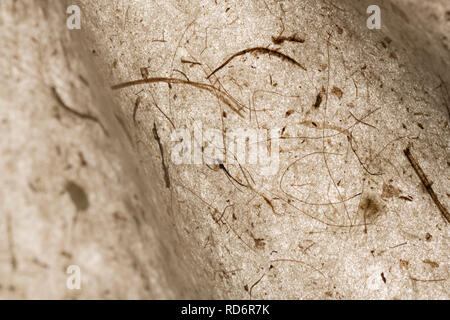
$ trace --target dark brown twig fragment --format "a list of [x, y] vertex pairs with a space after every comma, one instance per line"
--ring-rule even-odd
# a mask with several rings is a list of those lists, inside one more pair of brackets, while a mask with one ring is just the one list
[[272, 36], [272, 42], [277, 45], [279, 45], [285, 42], [285, 41], [301, 43], [304, 43], [305, 41], [304, 39], [300, 38], [296, 35], [294, 34], [295, 35], [287, 36], [278, 36], [276, 37]]
[[192, 61], [185, 59], [182, 58], [181, 61], [181, 63], [185, 64], [198, 65], [202, 65], [201, 63], [194, 61]]
[[322, 102], [322, 100], [323, 92], [321, 92], [323, 91], [319, 92], [317, 96], [314, 104], [313, 105], [314, 109], [315, 108], [321, 107], [320, 106]]
[[155, 78], [151, 78], [143, 79], [121, 83], [117, 85], [111, 87], [112, 90], [117, 90], [122, 89], [128, 87], [146, 84], [157, 83], [166, 83], [170, 85], [173, 84], [180, 84], [192, 86], [202, 90], [208, 91], [216, 96], [236, 113], [243, 118], [241, 111], [243, 108], [242, 104], [230, 95], [227, 93], [213, 86], [208, 84], [190, 81], [182, 79], [174, 78], [157, 77]]
[[167, 166], [166, 165], [164, 157], [164, 150], [159, 136], [157, 130], [155, 122], [152, 130], [155, 140], [156, 140], [160, 150], [162, 165], [164, 173], [164, 177], [165, 183], [167, 188], [170, 189], [171, 184], [170, 183], [170, 178]]
[[440, 211], [443, 217], [447, 222], [448, 224], [450, 221], [450, 215], [445, 207], [442, 205], [437, 196], [432, 188], [432, 182], [430, 182], [420, 166], [412, 154], [409, 147], [407, 147], [404, 151], [405, 156], [406, 156], [413, 168], [416, 173], [419, 177], [425, 188]]
[[302, 65], [292, 58], [278, 51], [271, 49], [270, 49], [263, 47], [253, 47], [255, 48], [251, 48], [245, 49], [234, 54], [207, 76], [207, 80], [208, 79], [213, 75], [224, 67], [229, 63], [235, 58], [239, 56], [246, 55], [244, 54], [250, 53], [267, 54], [271, 56], [275, 56], [281, 59], [289, 62], [297, 66], [306, 71], [308, 70]]

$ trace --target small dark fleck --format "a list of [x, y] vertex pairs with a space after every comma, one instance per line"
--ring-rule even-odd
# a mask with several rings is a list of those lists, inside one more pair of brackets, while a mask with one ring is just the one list
[[439, 268], [439, 263], [436, 262], [429, 259], [425, 259], [424, 261], [423, 259], [423, 263], [427, 264], [433, 268]]
[[413, 201], [413, 198], [410, 196], [399, 196], [399, 200], [400, 199], [407, 201]]
[[322, 90], [321, 93], [320, 91], [318, 95], [317, 95], [315, 103], [312, 105], [316, 108], [319, 108], [322, 102], [322, 94], [323, 96]]
[[61, 251], [60, 254], [65, 257], [69, 259], [73, 258], [72, 257], [72, 254], [68, 252], [64, 251]]
[[331, 91], [334, 95], [340, 99], [341, 99], [343, 95], [343, 91], [339, 88], [335, 86], [333, 86], [332, 91]]
[[84, 167], [88, 165], [88, 164], [85, 159], [83, 154], [81, 151], [78, 153], [79, 157], [81, 166]]
[[143, 79], [147, 79], [149, 77], [149, 73], [148, 68], [140, 68], [141, 75]]
[[386, 279], [383, 272], [381, 273], [381, 277], [384, 283], [386, 284]]
[[84, 211], [88, 209], [89, 207], [89, 201], [86, 193], [83, 188], [74, 182], [73, 181], [69, 181], [66, 183], [65, 190], [68, 192], [71, 199], [78, 211]]
[[292, 110], [288, 110], [285, 115], [286, 118], [293, 114], [294, 112], [294, 110], [290, 109]]
[[265, 248], [265, 244], [264, 239], [254, 239], [255, 245], [256, 248], [259, 249], [263, 249]]

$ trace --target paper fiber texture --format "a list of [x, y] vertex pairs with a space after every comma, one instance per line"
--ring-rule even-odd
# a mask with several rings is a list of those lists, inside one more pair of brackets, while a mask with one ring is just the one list
[[449, 164], [448, 160], [450, 87], [449, 18], [446, 0], [427, 5], [417, 1], [378, 1], [381, 29], [368, 22], [370, 1], [181, 1], [5, 1], [0, 4], [0, 209], [0, 298], [222, 299], [448, 299], [448, 224], [404, 153], [407, 146], [429, 180], [440, 203], [449, 209]]

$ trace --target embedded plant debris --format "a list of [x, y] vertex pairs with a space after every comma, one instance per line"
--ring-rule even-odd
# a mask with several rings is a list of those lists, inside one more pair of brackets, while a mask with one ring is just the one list
[[176, 72], [177, 72], [184, 76], [186, 79], [186, 80], [190, 81], [189, 77], [186, 75], [186, 73], [180, 70], [176, 69], [172, 70]]
[[255, 47], [253, 48], [249, 48], [238, 52], [234, 54], [230, 57], [223, 63], [207, 76], [207, 80], [208, 79], [217, 72], [223, 68], [235, 58], [246, 54], [249, 53], [266, 54], [270, 56], [274, 56], [280, 58], [280, 59], [291, 63], [299, 67], [305, 71], [307, 71], [307, 69], [302, 65], [298, 62], [292, 58], [278, 51], [271, 49], [270, 49], [263, 47]]
[[413, 201], [413, 198], [410, 196], [399, 196], [399, 199], [406, 201], [410, 201], [409, 202]]
[[322, 102], [323, 98], [323, 88], [318, 94], [316, 97], [316, 99], [313, 105], [313, 107], [317, 109], [318, 108], [319, 108]]
[[186, 59], [181, 59], [181, 63], [185, 64], [196, 65], [203, 65], [200, 63], [195, 61], [191, 61]]
[[378, 130], [378, 128], [368, 123], [363, 121], [355, 116], [352, 112], [348, 111], [351, 116], [357, 121], [358, 121], [358, 122], [370, 127]]
[[[74, 41], [65, 23], [66, 1], [54, 7], [36, 2], [6, 6], [6, 20], [18, 20], [20, 33], [7, 29], [5, 52], [0, 59], [6, 79], [12, 69], [14, 77], [0, 92], [0, 99], [12, 106], [0, 119], [5, 141], [2, 149], [5, 195], [3, 210], [4, 251], [1, 268], [6, 280], [0, 279], [0, 292], [8, 298], [36, 296], [39, 274], [56, 266], [63, 273], [73, 272], [71, 289], [79, 283], [79, 273], [99, 275], [89, 283], [93, 290], [66, 291], [59, 276], [51, 277], [48, 288], [38, 294], [67, 298], [98, 298], [205, 299], [314, 299], [441, 298], [446, 295], [446, 225], [402, 152], [411, 140], [411, 151], [427, 175], [441, 203], [450, 211], [450, 190], [445, 190], [450, 160], [444, 159], [447, 134], [450, 86], [439, 80], [439, 74], [448, 81], [442, 36], [428, 37], [429, 25], [430, 9], [411, 26], [393, 16], [384, 17], [390, 29], [367, 31], [366, 18], [379, 20], [378, 15], [366, 14], [367, 2], [325, 0], [254, 1], [246, 4], [233, 0], [196, 3], [174, 0], [164, 2], [130, 1], [110, 6], [108, 0], [81, 1], [83, 33]], [[260, 46], [285, 54], [307, 68], [307, 72], [281, 56], [255, 51], [237, 57], [215, 72], [234, 53]], [[81, 213], [65, 187], [69, 180], [78, 185], [90, 206]], [[51, 91], [52, 85], [69, 109], [98, 119], [111, 134], [109, 140], [94, 122], [61, 108]], [[93, 253], [101, 259], [65, 271], [84, 254]], [[139, 79], [143, 84], [112, 91], [111, 86]], [[108, 285], [109, 275], [116, 275], [117, 285]], [[411, 220], [413, 208], [421, 211]], [[410, 10], [429, 7], [415, 4]], [[53, 245], [45, 247], [50, 234]], [[392, 9], [386, 2], [382, 12]], [[27, 215], [30, 208], [40, 214]], [[225, 100], [243, 115], [236, 114]], [[413, 50], [428, 45], [430, 50]], [[124, 278], [133, 285], [121, 285]], [[394, 51], [398, 60], [388, 57]]]
[[382, 189], [382, 193], [381, 198], [386, 199], [396, 197], [400, 196], [401, 190], [397, 188], [390, 184], [383, 183]]
[[140, 68], [140, 70], [142, 78], [147, 79], [149, 76], [149, 72], [148, 67], [142, 67], [144, 68]]
[[275, 208], [274, 207], [271, 201], [265, 196], [261, 194], [261, 196], [270, 207], [273, 213], [276, 214]]
[[381, 172], [372, 172], [368, 169], [366, 165], [361, 159], [357, 152], [357, 151], [353, 145], [353, 141], [352, 137], [348, 136], [347, 136], [350, 146], [358, 161], [364, 170], [370, 175], [376, 176], [384, 174]]
[[107, 131], [104, 127], [102, 123], [95, 117], [89, 114], [85, 114], [75, 110], [67, 106], [67, 105], [63, 100], [55, 87], [51, 87], [52, 93], [55, 99], [62, 108], [73, 115], [82, 119], [92, 121], [96, 123], [101, 127], [105, 134], [105, 135], [109, 136], [108, 132]]
[[289, 110], [285, 113], [285, 118], [289, 117], [291, 115], [296, 111], [292, 109], [291, 109]]
[[272, 264], [280, 262], [289, 263], [295, 263], [309, 268], [317, 272], [322, 276], [325, 278], [327, 278], [327, 277], [322, 271], [315, 267], [303, 261], [295, 259], [285, 258], [282, 258], [278, 259], [270, 260], [271, 265]]
[[335, 86], [334, 85], [331, 91], [332, 93], [333, 94], [340, 99], [341, 99], [343, 95], [343, 91], [339, 88]]
[[423, 263], [427, 264], [432, 268], [439, 268], [439, 263], [438, 263], [434, 261], [429, 260], [431, 259], [426, 259], [422, 261], [424, 262]]
[[363, 210], [364, 227], [365, 225], [364, 232], [367, 233], [367, 221], [369, 221], [372, 225], [374, 222], [380, 215], [383, 211], [384, 208], [381, 202], [375, 195], [369, 194], [365, 196], [364, 196], [359, 205], [359, 209]]
[[173, 128], [174, 129], [176, 128], [175, 125], [172, 120], [168, 116], [158, 105], [154, 96], [152, 92], [150, 90], [151, 97], [152, 95], [153, 104], [158, 110], [166, 119], [171, 125]]
[[72, 181], [68, 181], [65, 186], [65, 189], [68, 193], [77, 210], [80, 211], [84, 211], [88, 209], [89, 207], [89, 202], [88, 197], [86, 193], [83, 188], [76, 183]]
[[239, 181], [231, 175], [227, 169], [226, 169], [224, 165], [220, 160], [219, 163], [219, 168], [223, 170], [228, 178], [231, 179], [241, 186], [244, 187], [248, 187], [248, 186]]
[[448, 224], [450, 221], [450, 215], [445, 207], [442, 205], [437, 196], [432, 188], [432, 182], [430, 182], [420, 166], [412, 154], [409, 147], [407, 147], [404, 151], [405, 156], [406, 156], [413, 168], [416, 173], [420, 179], [422, 183], [441, 213], [443, 217], [447, 222]]
[[264, 274], [250, 287], [249, 291], [250, 301], [252, 298], [252, 292], [253, 288], [259, 284], [264, 277], [266, 275]]
[[448, 278], [432, 279], [421, 279], [414, 277], [410, 276], [409, 278], [414, 281], [421, 282], [435, 282], [446, 281], [447, 279]]
[[158, 133], [157, 130], [155, 122], [152, 130], [154, 137], [159, 147], [164, 175], [165, 185], [166, 183], [166, 188], [170, 189], [170, 185], [171, 187], [169, 172], [167, 166], [165, 162], [164, 154], [164, 150]]
[[139, 107], [141, 103], [141, 99], [142, 100], [140, 96], [139, 95], [136, 99], [135, 103], [134, 104], [133, 114], [132, 119], [133, 117], [133, 123], [136, 124], [136, 115]]
[[289, 42], [304, 43], [305, 41], [304, 39], [300, 38], [296, 35], [292, 35], [290, 36], [278, 36], [276, 37], [272, 36], [272, 42], [277, 45], [283, 44], [283, 43], [287, 41]]
[[152, 78], [136, 80], [122, 83], [115, 85], [110, 88], [113, 90], [117, 90], [122, 89], [128, 87], [136, 86], [146, 84], [156, 83], [179, 84], [187, 85], [195, 87], [201, 90], [204, 90], [214, 94], [216, 96], [236, 113], [241, 117], [243, 117], [241, 112], [244, 107], [240, 102], [227, 93], [211, 85], [202, 83], [196, 82], [175, 78], [155, 77], [157, 78]]

